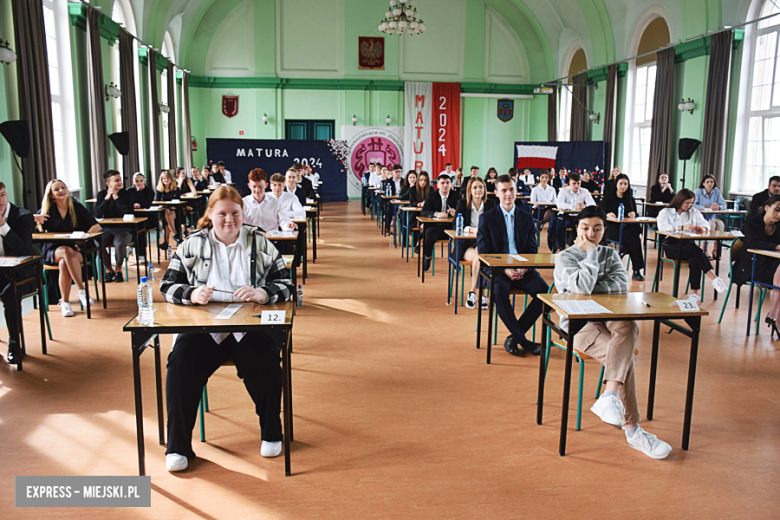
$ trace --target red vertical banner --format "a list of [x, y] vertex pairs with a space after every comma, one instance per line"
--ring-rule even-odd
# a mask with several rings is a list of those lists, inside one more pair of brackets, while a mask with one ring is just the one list
[[430, 173], [434, 179], [444, 170], [446, 163], [451, 163], [453, 171], [460, 167], [460, 109], [461, 105], [460, 98], [460, 83], [433, 83], [433, 102], [432, 163], [433, 169]]

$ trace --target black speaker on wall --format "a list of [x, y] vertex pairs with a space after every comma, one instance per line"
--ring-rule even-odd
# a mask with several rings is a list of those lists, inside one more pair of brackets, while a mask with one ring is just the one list
[[26, 120], [12, 120], [0, 124], [0, 132], [9, 144], [16, 155], [25, 159], [29, 154], [30, 145], [29, 138], [29, 128]]
[[113, 144], [119, 153], [124, 156], [128, 154], [130, 145], [129, 140], [129, 132], [125, 131], [111, 134], [108, 136], [110, 140]]
[[701, 144], [701, 141], [695, 139], [687, 138], [681, 138], [679, 141], [678, 152], [679, 156], [679, 160], [689, 160]]

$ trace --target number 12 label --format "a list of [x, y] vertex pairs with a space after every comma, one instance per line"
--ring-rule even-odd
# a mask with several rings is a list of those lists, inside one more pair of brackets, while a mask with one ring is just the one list
[[285, 311], [281, 310], [271, 310], [273, 311], [264, 310], [261, 314], [261, 324], [284, 324], [286, 316]]

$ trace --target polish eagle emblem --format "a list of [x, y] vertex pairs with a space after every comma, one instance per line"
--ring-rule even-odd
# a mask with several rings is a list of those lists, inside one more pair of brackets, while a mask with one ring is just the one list
[[384, 69], [384, 38], [378, 37], [361, 37], [359, 44], [359, 67], [362, 69]]

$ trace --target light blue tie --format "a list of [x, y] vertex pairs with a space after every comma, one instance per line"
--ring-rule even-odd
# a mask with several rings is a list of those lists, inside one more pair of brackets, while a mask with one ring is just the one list
[[508, 244], [508, 250], [509, 254], [516, 254], [518, 253], [515, 242], [514, 233], [514, 224], [513, 226], [514, 214], [505, 214], [507, 232]]

